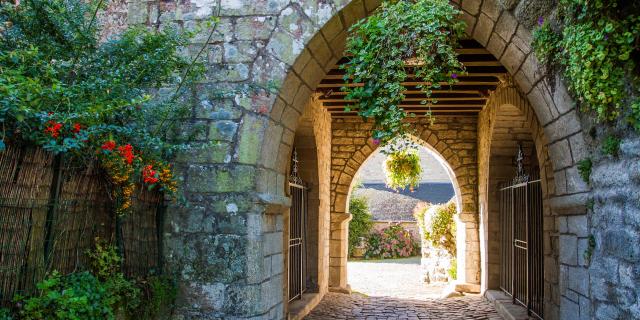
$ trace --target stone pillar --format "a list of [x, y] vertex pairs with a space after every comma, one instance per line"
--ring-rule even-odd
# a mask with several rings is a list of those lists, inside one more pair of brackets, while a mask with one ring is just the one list
[[347, 282], [348, 241], [348, 224], [352, 217], [347, 213], [331, 213], [331, 220], [330, 243], [329, 279], [329, 290], [335, 292], [351, 292]]

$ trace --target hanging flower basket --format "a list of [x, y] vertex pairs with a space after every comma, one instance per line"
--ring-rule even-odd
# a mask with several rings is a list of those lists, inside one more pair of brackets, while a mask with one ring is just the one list
[[413, 188], [418, 187], [422, 173], [422, 169], [420, 165], [420, 159], [416, 149], [404, 149], [404, 150], [396, 151], [389, 154], [385, 162], [386, 186], [394, 190], [409, 188], [413, 191]]

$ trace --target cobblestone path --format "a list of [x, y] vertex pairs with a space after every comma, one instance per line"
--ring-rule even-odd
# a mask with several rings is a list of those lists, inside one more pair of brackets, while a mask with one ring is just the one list
[[451, 320], [474, 319], [501, 319], [491, 305], [478, 296], [468, 296], [457, 298], [416, 300], [387, 297], [369, 297], [355, 293], [350, 295], [335, 293], [328, 293], [321, 302], [305, 319], [309, 320], [324, 319], [362, 319], [366, 320], [393, 319], [418, 319]]
[[476, 319], [501, 319], [495, 311], [492, 305], [486, 302], [482, 297], [471, 295], [455, 298], [439, 298], [446, 289], [446, 285], [427, 285], [420, 281], [420, 258], [415, 258], [374, 261], [349, 261], [348, 266], [348, 280], [354, 293], [350, 295], [335, 293], [328, 293], [317, 307], [305, 319], [309, 320], [324, 319], [361, 319], [365, 320], [392, 319], [426, 319], [449, 320]]

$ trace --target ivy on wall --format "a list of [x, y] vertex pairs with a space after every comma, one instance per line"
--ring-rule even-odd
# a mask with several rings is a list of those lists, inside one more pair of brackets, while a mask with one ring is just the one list
[[[455, 49], [458, 47], [458, 39], [463, 35], [464, 25], [459, 18], [459, 11], [450, 5], [447, 0], [411, 0], [407, 1], [385, 1], [371, 16], [358, 22], [352, 26], [347, 40], [345, 54], [351, 58], [341, 67], [346, 70], [344, 78], [347, 85], [341, 89], [346, 92], [346, 99], [358, 101], [346, 109], [358, 109], [359, 115], [366, 119], [373, 119], [374, 123], [373, 138], [383, 143], [405, 135], [409, 127], [403, 120], [408, 116], [399, 104], [404, 98], [405, 87], [401, 84], [412, 74], [426, 85], [418, 86], [428, 98], [421, 103], [426, 104], [435, 103], [434, 99], [429, 98], [433, 89], [439, 88], [443, 85], [457, 83], [457, 76], [463, 72], [463, 65], [458, 61]], [[364, 86], [349, 86], [354, 83], [364, 83]]]
[[570, 90], [576, 97], [582, 110], [593, 112], [599, 121], [612, 121], [624, 115], [633, 127], [640, 131], [640, 105], [638, 79], [638, 65], [640, 37], [640, 4], [636, 1], [576, 0], [560, 0], [558, 6], [558, 15], [555, 23], [541, 17], [538, 22], [540, 26], [534, 32], [533, 48], [541, 62], [559, 66], [563, 71]]

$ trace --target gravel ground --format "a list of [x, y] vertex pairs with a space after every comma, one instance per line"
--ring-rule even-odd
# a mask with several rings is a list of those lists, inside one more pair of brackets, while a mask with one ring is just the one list
[[447, 286], [446, 284], [427, 284], [421, 281], [420, 261], [420, 257], [410, 257], [412, 258], [366, 261], [348, 261], [348, 281], [353, 291], [369, 296], [380, 296], [423, 300], [427, 298], [437, 298], [441, 296], [445, 290]]

